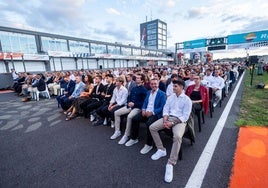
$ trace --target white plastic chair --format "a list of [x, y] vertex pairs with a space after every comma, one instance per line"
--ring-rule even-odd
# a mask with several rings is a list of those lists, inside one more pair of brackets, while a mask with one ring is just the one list
[[46, 90], [42, 91], [39, 91], [38, 88], [36, 92], [33, 92], [34, 99], [37, 101], [39, 101], [39, 96], [40, 94], [44, 94], [46, 97], [46, 98], [50, 99], [50, 96], [47, 85], [45, 86]]

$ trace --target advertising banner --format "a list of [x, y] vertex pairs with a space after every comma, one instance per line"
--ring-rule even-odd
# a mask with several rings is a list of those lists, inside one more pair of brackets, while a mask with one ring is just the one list
[[206, 39], [200, 39], [196, 40], [183, 42], [184, 49], [192, 49], [206, 47]]
[[246, 33], [233, 35], [229, 35], [228, 38], [228, 45], [231, 44], [247, 43], [251, 42], [255, 42], [268, 41], [268, 30], [264, 30], [266, 31], [261, 31]]

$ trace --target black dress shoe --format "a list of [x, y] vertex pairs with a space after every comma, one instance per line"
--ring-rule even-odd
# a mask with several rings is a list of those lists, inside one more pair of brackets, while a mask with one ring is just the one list
[[93, 122], [93, 126], [98, 126], [103, 124], [103, 120], [100, 120]]

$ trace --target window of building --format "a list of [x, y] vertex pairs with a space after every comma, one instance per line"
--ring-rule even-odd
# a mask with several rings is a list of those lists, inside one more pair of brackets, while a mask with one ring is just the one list
[[107, 54], [106, 45], [102, 44], [91, 43], [91, 54]]
[[131, 55], [131, 48], [123, 47], [121, 47], [121, 51], [122, 55]]
[[46, 51], [44, 52], [51, 51], [59, 51], [66, 52], [68, 51], [67, 44], [67, 40], [55, 38], [47, 37], [41, 37], [42, 49], [42, 51]]
[[145, 56], [149, 54], [149, 50], [144, 50], [143, 48], [142, 52], [142, 56]]
[[156, 42], [156, 40], [151, 40], [153, 41], [148, 41], [148, 46], [156, 45], [157, 40]]
[[155, 40], [157, 38], [156, 35], [157, 34], [151, 34], [153, 35], [148, 35], [147, 39], [150, 40]]
[[74, 41], [70, 40], [69, 43], [70, 52], [77, 53], [89, 53], [89, 43], [77, 41]]
[[107, 46], [108, 48], [108, 52], [109, 54], [120, 55], [120, 47], [118, 46], [113, 46], [109, 45]]
[[29, 35], [18, 33], [8, 32], [0, 31], [0, 39], [2, 47], [2, 51], [5, 52], [22, 52], [28, 54], [33, 54], [37, 53], [37, 50], [36, 43], [34, 35]]
[[133, 48], [133, 56], [140, 56], [141, 54], [141, 49], [137, 49]]
[[157, 23], [151, 23], [147, 25], [147, 29], [150, 30], [151, 29], [155, 29], [157, 27]]
[[156, 33], [156, 29], [151, 29], [149, 30], [148, 28], [147, 33], [147, 35], [155, 34]]

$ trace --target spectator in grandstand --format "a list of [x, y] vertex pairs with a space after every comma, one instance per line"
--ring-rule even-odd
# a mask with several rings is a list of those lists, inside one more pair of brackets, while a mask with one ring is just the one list
[[152, 148], [153, 140], [149, 130], [149, 126], [154, 122], [160, 118], [162, 117], [162, 113], [163, 107], [166, 101], [166, 94], [158, 88], [159, 82], [156, 78], [155, 78], [150, 81], [151, 90], [147, 92], [147, 94], [145, 100], [143, 104], [142, 109], [138, 114], [133, 117], [132, 122], [131, 132], [130, 139], [125, 145], [127, 146], [131, 146], [137, 143], [138, 143], [139, 132], [140, 122], [144, 122], [146, 125], [146, 132], [147, 138], [146, 143], [140, 152], [141, 154], [145, 154], [149, 152]]
[[[184, 69], [184, 75], [183, 80], [185, 81], [191, 78], [190, 77], [191, 70], [187, 68], [186, 70], [184, 67], [183, 71]], [[181, 77], [183, 74], [182, 72], [182, 74]]]
[[127, 105], [115, 111], [114, 115], [115, 119], [115, 131], [113, 135], [112, 134], [111, 139], [115, 139], [121, 135], [120, 126], [121, 120], [121, 116], [124, 115], [128, 114], [127, 118], [127, 122], [124, 136], [122, 137], [118, 143], [119, 144], [125, 144], [125, 143], [130, 135], [130, 132], [132, 124], [132, 118], [141, 111], [142, 106], [147, 93], [147, 89], [143, 86], [143, 82], [145, 81], [145, 76], [142, 74], [137, 74], [136, 77], [136, 86], [131, 89], [130, 95], [128, 98]]
[[196, 72], [192, 70], [190, 73], [190, 75], [189, 80], [188, 78], [185, 82], [185, 91], [190, 85], [194, 85], [195, 83], [194, 79], [196, 75]]
[[108, 121], [104, 122], [105, 119], [104, 116], [98, 114], [102, 114], [102, 111], [107, 110], [108, 107], [113, 94], [113, 92], [116, 86], [115, 85], [113, 82], [113, 78], [114, 78], [112, 74], [107, 74], [106, 76], [106, 80], [107, 84], [105, 85], [104, 92], [101, 93], [103, 99], [101, 101], [101, 105], [97, 108], [96, 109], [94, 114], [92, 114], [96, 117], [96, 121], [92, 124], [96, 126], [99, 125], [103, 124], [106, 125]]
[[111, 127], [114, 127], [114, 112], [119, 109], [123, 107], [126, 103], [127, 101], [128, 93], [127, 89], [123, 86], [124, 82], [123, 78], [121, 77], [117, 77], [116, 80], [116, 86], [114, 90], [113, 91], [112, 97], [108, 105], [107, 105], [97, 112], [98, 115], [104, 119], [105, 117], [109, 122], [111, 119]]
[[84, 90], [85, 91], [81, 92], [79, 97], [74, 100], [70, 108], [65, 112], [63, 112], [67, 115], [66, 119], [67, 121], [72, 119], [79, 115], [83, 114], [83, 111], [81, 107], [80, 106], [82, 103], [88, 100], [89, 100], [90, 97], [94, 87], [93, 81], [93, 77], [92, 79], [91, 75], [86, 75], [84, 78], [84, 84], [85, 82]]
[[159, 84], [158, 85], [160, 90], [164, 92], [166, 92], [166, 87], [165, 82], [164, 84], [161, 80], [160, 82], [161, 74], [159, 72], [155, 72], [153, 75], [156, 80], [158, 80]]
[[173, 95], [173, 81], [180, 79], [179, 78], [177, 74], [172, 74], [171, 77], [171, 81], [169, 85], [167, 86], [166, 95], [168, 98], [172, 93]]
[[61, 74], [60, 72], [55, 72], [57, 73], [53, 73], [49, 80], [47, 82], [48, 86], [47, 84], [49, 91], [50, 91], [52, 96], [54, 95], [55, 96], [59, 95], [58, 94], [58, 90], [60, 90], [60, 80], [62, 79]]
[[195, 84], [188, 87], [185, 93], [188, 97], [189, 96], [192, 101], [193, 105], [193, 109], [196, 113], [204, 108], [204, 110], [206, 114], [208, 113], [209, 105], [209, 92], [208, 88], [202, 85], [201, 86], [201, 81], [200, 76], [195, 76], [194, 78]]
[[19, 94], [20, 92], [21, 94], [22, 86], [25, 82], [27, 75], [28, 77], [27, 73], [19, 73], [18, 76], [19, 76], [17, 81], [14, 82], [13, 88], [15, 92]]
[[136, 83], [133, 79], [133, 74], [131, 73], [129, 74], [127, 74], [126, 77], [127, 82], [126, 83], [125, 87], [126, 87], [128, 91], [128, 95], [129, 97], [132, 89], [133, 88], [136, 86]]
[[190, 98], [183, 92], [185, 84], [183, 80], [179, 80], [173, 82], [174, 93], [168, 98], [163, 110], [163, 117], [152, 124], [149, 128], [154, 142], [157, 148], [157, 152], [152, 155], [151, 158], [152, 160], [156, 160], [167, 155], [166, 150], [163, 145], [158, 131], [164, 129], [172, 129], [173, 135], [173, 143], [171, 151], [170, 156], [166, 165], [165, 178], [163, 179], [167, 182], [171, 182], [173, 179], [173, 165], [177, 164], [178, 155], [181, 146], [182, 140], [185, 130], [186, 125], [186, 121], [188, 120], [191, 113], [192, 107], [192, 102]]
[[[82, 81], [80, 76], [78, 76], [74, 79], [76, 80], [74, 89], [71, 95], [66, 95], [65, 96], [65, 91], [63, 96], [56, 97], [58, 98], [56, 99], [60, 99], [60, 101], [58, 100], [63, 110], [66, 111], [71, 105], [74, 100], [80, 96], [80, 94], [84, 89], [85, 84]], [[71, 84], [73, 82], [69, 81], [71, 80], [70, 76], [69, 76], [68, 80]], [[68, 86], [69, 82], [67, 85]], [[68, 90], [64, 90], [66, 91]], [[67, 93], [69, 94], [69, 92]]]
[[37, 74], [35, 77], [34, 83], [33, 81], [30, 87], [28, 87], [28, 93], [29, 91], [33, 99], [33, 92], [42, 91], [46, 90], [46, 86], [47, 87], [45, 82], [42, 76], [42, 74]]
[[204, 81], [202, 82], [205, 86], [210, 87], [211, 87], [211, 83], [212, 83], [214, 79], [212, 73], [211, 69], [209, 68], [206, 69], [206, 74], [203, 78]]
[[28, 73], [27, 78], [26, 76], [25, 82], [22, 86], [22, 87], [21, 91], [20, 96], [24, 96], [30, 93], [30, 91], [29, 91], [33, 84], [36, 84], [37, 82], [35, 75]]
[[102, 79], [101, 83], [105, 86], [106, 84], [107, 86], [106, 77], [106, 72], [103, 72], [101, 73]]
[[224, 84], [224, 80], [220, 75], [219, 76], [220, 72], [217, 68], [214, 72], [214, 76], [210, 83], [210, 87], [212, 88], [212, 93], [215, 94], [216, 98], [215, 96], [213, 105], [215, 108], [218, 103], [222, 98], [222, 90], [225, 86]]
[[164, 70], [160, 72], [161, 76], [160, 82], [161, 80], [165, 85], [169, 77], [168, 74], [168, 72], [165, 68]]
[[16, 71], [14, 71], [16, 70], [12, 68], [11, 71], [12, 76], [13, 80], [13, 81], [17, 81], [19, 77]]
[[91, 121], [94, 121], [95, 117], [91, 114], [93, 110], [94, 110], [102, 105], [103, 96], [100, 94], [104, 92], [104, 87], [102, 83], [101, 82], [102, 78], [101, 75], [97, 75], [95, 78], [95, 85], [91, 94], [91, 98], [87, 100], [82, 103], [81, 103], [80, 107], [82, 108], [83, 112], [85, 118], [88, 118], [90, 114], [91, 116]]

